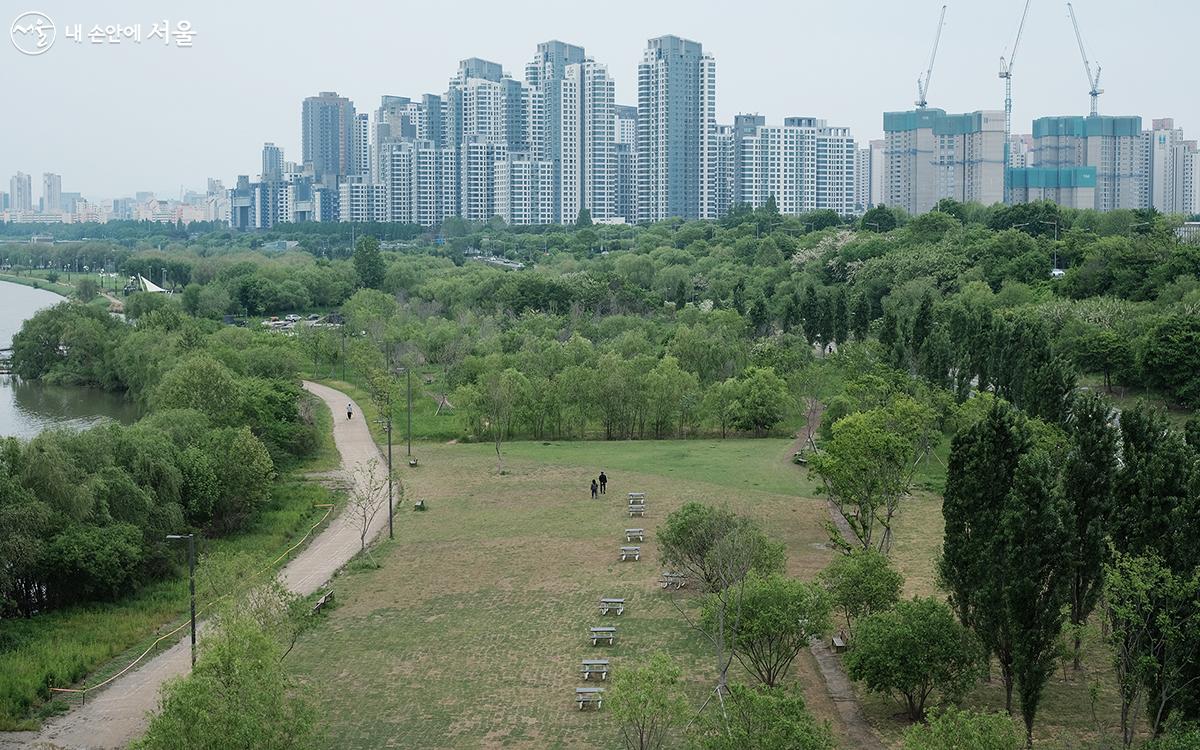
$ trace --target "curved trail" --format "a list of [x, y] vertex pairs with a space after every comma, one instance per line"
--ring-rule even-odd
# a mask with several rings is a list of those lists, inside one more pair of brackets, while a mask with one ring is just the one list
[[[85, 704], [46, 722], [40, 732], [0, 733], [0, 748], [122, 748], [142, 733], [147, 725], [147, 714], [157, 707], [160, 688], [169, 679], [187, 672], [190, 665], [190, 641], [185, 637], [116, 681], [94, 696], [89, 696]], [[359, 531], [345, 514], [340, 514], [279, 572], [280, 579], [289, 590], [304, 595], [313, 593], [357, 553], [360, 545]], [[356, 465], [383, 458], [371, 438], [361, 410], [355, 402], [353, 419], [345, 420], [345, 405], [353, 401], [341, 392], [319, 384], [305, 381], [304, 388], [324, 401], [333, 415], [334, 441], [342, 459], [342, 470], [349, 481]], [[368, 533], [369, 542], [387, 527], [387, 514], [378, 514]]]

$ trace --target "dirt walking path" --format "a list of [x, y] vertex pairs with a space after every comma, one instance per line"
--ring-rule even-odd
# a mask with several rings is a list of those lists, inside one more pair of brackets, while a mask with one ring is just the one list
[[[826, 686], [826, 690], [838, 713], [844, 732], [844, 736], [856, 750], [885, 750], [883, 743], [865, 718], [851, 682], [845, 672], [840, 659], [832, 651], [829, 644], [820, 640], [814, 640], [809, 647]], [[808, 447], [809, 435], [816, 436], [824, 411], [824, 405], [817, 403], [811, 404], [807, 414], [812, 426], [800, 432], [786, 454], [786, 458], [790, 463], [793, 453]], [[827, 501], [829, 515], [844, 540], [848, 541], [854, 536], [845, 518], [833, 502]]]
[[[145, 730], [149, 712], [157, 707], [160, 688], [168, 679], [187, 673], [190, 665], [190, 643], [187, 637], [112, 683], [94, 696], [88, 696], [85, 704], [46, 722], [40, 732], [0, 733], [0, 749], [25, 747], [42, 748], [123, 748]], [[289, 590], [304, 595], [314, 592], [359, 551], [359, 531], [344, 513], [329, 521], [329, 525], [280, 572], [280, 579]], [[342, 458], [342, 468], [348, 481], [355, 466], [382, 457], [371, 438], [361, 410], [354, 404], [354, 419], [345, 419], [346, 403], [354, 403], [344, 393], [322, 385], [305, 381], [304, 388], [324, 401], [333, 415], [335, 444]], [[387, 528], [387, 514], [379, 514], [368, 533], [368, 541]]]

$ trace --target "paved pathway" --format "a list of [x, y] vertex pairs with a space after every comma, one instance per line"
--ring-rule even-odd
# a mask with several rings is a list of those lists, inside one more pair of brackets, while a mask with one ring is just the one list
[[[148, 713], [157, 707], [160, 688], [169, 678], [187, 673], [190, 661], [190, 640], [185, 638], [112, 683], [97, 694], [88, 696], [86, 704], [45, 723], [40, 733], [0, 733], [0, 749], [24, 747], [45, 748], [122, 748], [144, 731]], [[358, 552], [360, 546], [359, 531], [344, 513], [333, 519], [279, 574], [288, 589], [304, 595], [314, 592]], [[355, 403], [353, 419], [345, 419], [345, 406], [352, 400], [337, 390], [306, 381], [303, 387], [327, 403], [334, 418], [334, 440], [342, 458], [343, 470], [352, 471], [355, 466], [373, 459], [383, 460], [372, 440], [361, 411]], [[377, 516], [368, 534], [369, 541], [386, 529], [387, 517], [382, 513]]]

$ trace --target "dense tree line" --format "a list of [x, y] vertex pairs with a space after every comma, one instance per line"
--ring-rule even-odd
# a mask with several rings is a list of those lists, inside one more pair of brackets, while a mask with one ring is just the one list
[[294, 376], [297, 364], [290, 347], [280, 338], [190, 318], [164, 298], [141, 294], [130, 301], [131, 326], [94, 307], [68, 301], [34, 315], [14, 338], [14, 369], [23, 378], [121, 390], [144, 405], [148, 414], [132, 426], [106, 425], [81, 432], [47, 431], [25, 444], [8, 438], [0, 449], [0, 616], [16, 612], [27, 616], [80, 602], [119, 598], [142, 583], [165, 576], [172, 566], [165, 535], [193, 530], [220, 536], [245, 527], [267, 503], [276, 468], [314, 450], [315, 430]]

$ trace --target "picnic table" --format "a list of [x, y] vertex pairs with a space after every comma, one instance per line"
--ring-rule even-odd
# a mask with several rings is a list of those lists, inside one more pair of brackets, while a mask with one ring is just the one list
[[629, 505], [637, 504], [645, 504], [646, 498], [646, 494], [643, 492], [630, 492], [627, 494]]
[[687, 578], [682, 574], [676, 572], [664, 571], [661, 579], [660, 584], [663, 589], [670, 589], [668, 588], [680, 589], [686, 587], [687, 583]]
[[630, 517], [636, 516], [640, 517], [644, 516], [646, 506], [643, 502], [642, 504], [633, 504], [629, 505], [628, 509]]
[[579, 709], [582, 710], [586, 707], [592, 706], [598, 710], [602, 707], [604, 688], [586, 687], [575, 689], [575, 700]]
[[606, 641], [608, 645], [613, 645], [615, 642], [616, 628], [611, 626], [604, 626], [600, 627], [590, 627], [590, 638], [593, 646], [599, 645], [601, 641]]
[[640, 546], [622, 546], [620, 549], [620, 561], [626, 561], [631, 559], [636, 561], [640, 559]]
[[625, 603], [624, 598], [601, 598], [599, 607], [601, 615], [606, 615], [610, 610], [614, 610], [617, 615], [623, 614]]
[[644, 529], [640, 528], [627, 528], [625, 531], [625, 537], [627, 542], [640, 541], [638, 542], [644, 541], [645, 536]]
[[598, 675], [600, 680], [606, 680], [609, 672], [609, 660], [605, 659], [584, 659], [581, 668], [582, 679], [589, 681], [592, 675]]

